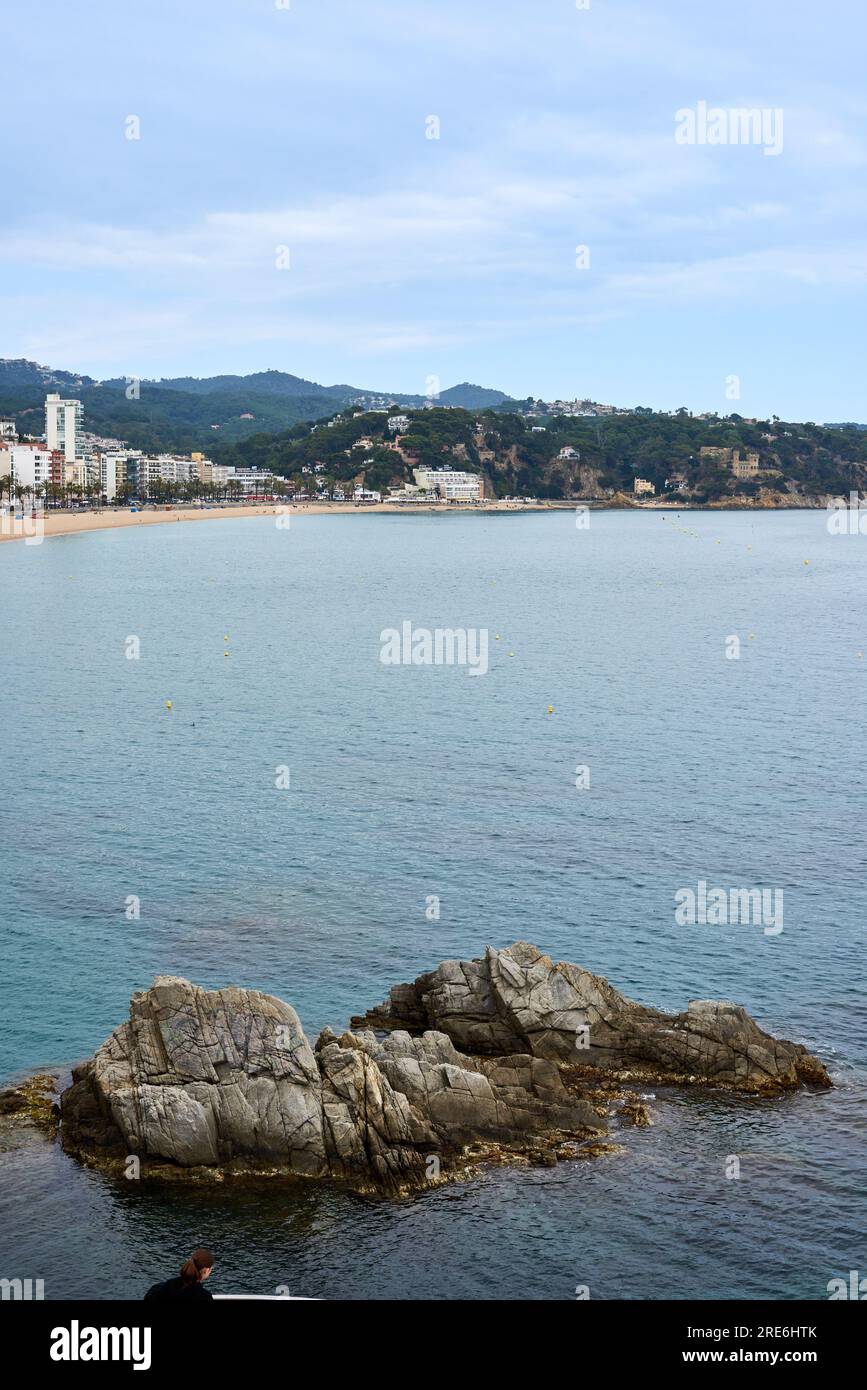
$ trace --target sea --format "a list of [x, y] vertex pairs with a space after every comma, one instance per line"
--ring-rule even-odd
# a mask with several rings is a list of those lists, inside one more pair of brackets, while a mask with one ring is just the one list
[[[20, 1136], [0, 1152], [0, 1277], [43, 1278], [46, 1298], [136, 1298], [201, 1244], [217, 1252], [212, 1291], [346, 1299], [827, 1299], [829, 1280], [867, 1269], [864, 1163], [867, 1061], [864, 711], [867, 688], [867, 537], [830, 535], [824, 512], [564, 511], [263, 517], [113, 530], [0, 546], [4, 626], [0, 982], [0, 1084], [46, 1068], [65, 1076], [126, 1018], [131, 994], [167, 972], [209, 987], [247, 985], [292, 1002], [312, 1040], [444, 959], [471, 958], [521, 939], [603, 976], [631, 998], [676, 1011], [698, 997], [736, 1000], [769, 1031], [806, 1044], [831, 1070], [834, 1089], [762, 1100], [705, 1090], [647, 1089], [651, 1127], [612, 1127], [613, 1152], [548, 1168], [498, 1168], [406, 1200], [360, 1198], [328, 1185], [267, 1181], [191, 1187], [128, 1181], [85, 1169], [53, 1143]], [[783, 931], [743, 922], [680, 924], [676, 895], [699, 884], [782, 893]], [[403, 626], [488, 633], [487, 671], [458, 664], [386, 664], [383, 633]]]

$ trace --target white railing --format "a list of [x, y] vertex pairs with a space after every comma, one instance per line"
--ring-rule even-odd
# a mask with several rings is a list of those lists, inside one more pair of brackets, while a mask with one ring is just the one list
[[225, 1300], [245, 1300], [268, 1301], [320, 1301], [315, 1299], [309, 1299], [303, 1296], [296, 1296], [288, 1294], [277, 1294], [273, 1295], [257, 1294], [232, 1294], [213, 1294], [214, 1299]]

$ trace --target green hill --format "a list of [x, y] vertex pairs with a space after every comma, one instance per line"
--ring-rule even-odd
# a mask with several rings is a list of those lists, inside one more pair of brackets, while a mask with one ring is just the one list
[[[649, 480], [661, 495], [673, 476], [684, 481], [683, 499], [699, 503], [723, 503], [728, 499], [813, 499], [867, 489], [867, 437], [855, 427], [840, 430], [778, 421], [750, 424], [736, 416], [715, 420], [640, 412], [598, 418], [554, 417], [540, 423], [505, 410], [477, 412], [436, 408], [409, 412], [411, 424], [396, 450], [383, 414], [368, 413], [353, 419], [348, 411], [334, 427], [301, 427], [275, 435], [262, 433], [238, 444], [217, 446], [213, 455], [228, 464], [255, 464], [304, 485], [305, 469], [317, 471], [324, 480], [344, 482], [364, 474], [366, 486], [383, 489], [412, 479], [412, 466], [450, 466], [484, 474], [488, 495], [516, 495], [542, 498], [599, 497], [632, 490], [636, 475]], [[761, 471], [755, 479], [736, 479], [731, 470], [700, 454], [704, 446], [758, 451]], [[579, 457], [560, 458], [562, 449], [572, 449]]]

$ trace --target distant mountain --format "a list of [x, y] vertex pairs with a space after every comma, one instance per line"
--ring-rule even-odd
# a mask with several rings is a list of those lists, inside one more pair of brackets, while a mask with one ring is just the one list
[[[322, 395], [339, 402], [356, 400], [385, 399], [400, 404], [422, 406], [425, 400], [422, 394], [390, 393], [344, 384], [326, 386], [274, 369], [245, 376], [224, 375], [201, 379], [192, 377], [166, 378], [151, 383], [159, 388], [188, 392], [201, 395], [228, 392], [235, 394], [243, 392], [285, 398]], [[505, 393], [464, 382], [440, 392], [437, 403], [469, 409], [494, 408], [510, 399]]]
[[497, 407], [512, 399], [502, 392], [464, 382], [442, 391], [437, 399], [438, 404], [458, 407], [470, 410], [480, 410]]
[[[58, 370], [23, 359], [0, 359], [0, 415], [16, 418], [23, 433], [40, 433], [44, 395], [54, 390], [83, 400], [86, 431], [126, 439], [135, 448], [154, 450], [208, 449], [220, 443], [234, 444], [259, 433], [279, 433], [303, 422], [324, 419], [355, 401], [366, 406], [392, 403], [404, 407], [422, 407], [425, 396], [377, 391], [344, 384], [327, 386], [275, 369], [244, 375], [227, 374], [202, 378], [192, 376], [139, 381], [137, 398], [129, 399], [126, 391], [132, 378], [122, 377], [98, 381], [86, 375]], [[442, 392], [438, 403], [472, 409], [497, 406], [510, 399], [500, 392], [464, 383]]]
[[324, 387], [318, 384], [275, 369], [244, 376], [236, 375], [223, 375], [206, 378], [185, 377], [165, 378], [149, 383], [164, 390], [172, 390], [199, 395], [226, 393], [289, 398], [316, 396], [326, 396], [341, 399], [354, 389], [349, 387]]

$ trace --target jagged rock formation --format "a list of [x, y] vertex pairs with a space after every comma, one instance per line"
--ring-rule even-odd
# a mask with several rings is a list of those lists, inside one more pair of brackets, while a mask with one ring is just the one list
[[747, 1090], [783, 1090], [803, 1084], [831, 1085], [824, 1067], [801, 1046], [772, 1037], [759, 1028], [742, 1007], [729, 1002], [691, 1001], [686, 1011], [674, 1016], [628, 1000], [605, 980], [575, 965], [553, 961], [534, 946], [520, 941], [505, 951], [488, 948], [480, 961], [446, 961], [411, 984], [394, 986], [387, 1001], [352, 1023], [382, 1029], [401, 1028], [413, 1033], [428, 1028], [438, 1029], [467, 1052], [491, 1055], [507, 1052], [524, 1052], [554, 1061], [646, 1075], [658, 1080], [695, 1080]]
[[[556, 963], [525, 942], [469, 962], [448, 961], [409, 985], [395, 986], [387, 1002], [358, 1021], [361, 1031], [336, 1035], [326, 1028], [312, 1049], [293, 1008], [272, 996], [240, 988], [206, 991], [180, 978], [160, 976], [148, 991], [132, 996], [130, 1016], [74, 1075], [61, 1099], [62, 1137], [65, 1148], [89, 1162], [123, 1163], [132, 1156], [163, 1173], [281, 1172], [346, 1180], [357, 1186], [399, 1191], [464, 1170], [469, 1150], [527, 1155], [546, 1163], [607, 1131], [598, 1091], [581, 1096], [588, 1076], [651, 1076], [658, 1080], [697, 1080], [752, 1090], [780, 1090], [806, 1082], [830, 1085], [825, 1069], [800, 1046], [771, 1038], [734, 1004], [699, 1001], [675, 1017], [629, 1001], [602, 979], [573, 965]], [[633, 1122], [647, 1124], [649, 1116], [635, 1112]]]
[[604, 1123], [588, 1104], [569, 1093], [555, 1064], [527, 1055], [479, 1059], [462, 1056], [444, 1034], [431, 1031], [416, 1039], [398, 1030], [379, 1043], [372, 1032], [321, 1035], [313, 1052], [292, 1007], [270, 996], [238, 988], [209, 992], [175, 977], [159, 977], [149, 991], [133, 996], [129, 1022], [120, 1026], [90, 1061], [73, 1072], [73, 1084], [62, 1096], [62, 1135], [65, 1148], [84, 1157], [117, 1161], [133, 1154], [146, 1162], [231, 1171], [280, 1170], [313, 1177], [336, 1177], [389, 1189], [416, 1185], [437, 1176], [472, 1143], [483, 1141], [517, 1148], [540, 1136], [584, 1138], [604, 1133]]

